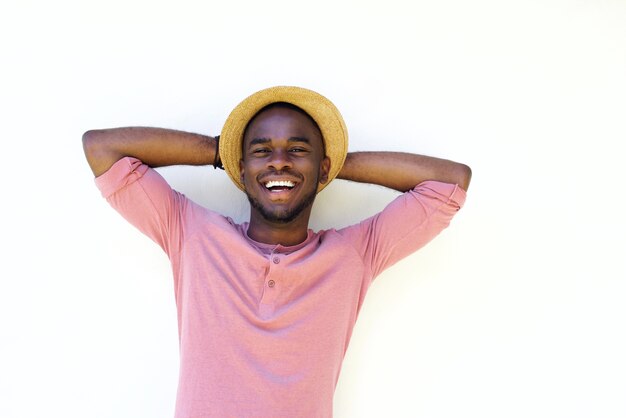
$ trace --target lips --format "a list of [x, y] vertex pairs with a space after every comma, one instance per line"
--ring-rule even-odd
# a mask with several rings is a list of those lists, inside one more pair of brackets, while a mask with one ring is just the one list
[[265, 183], [265, 187], [272, 192], [274, 192], [286, 190], [291, 190], [296, 184], [295, 182], [288, 180], [271, 180]]
[[277, 175], [275, 173], [263, 176], [258, 180], [264, 187], [268, 191], [274, 194], [281, 192], [289, 192], [295, 188], [299, 185], [301, 180], [291, 175], [287, 176], [283, 175]]

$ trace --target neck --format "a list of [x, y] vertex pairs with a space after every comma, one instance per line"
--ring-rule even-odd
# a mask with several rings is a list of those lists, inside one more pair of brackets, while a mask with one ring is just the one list
[[255, 213], [251, 214], [249, 226], [247, 234], [250, 238], [258, 242], [274, 245], [279, 244], [285, 246], [291, 246], [299, 244], [305, 241], [308, 235], [308, 217], [296, 219], [288, 223], [270, 222], [266, 220], [259, 215]]

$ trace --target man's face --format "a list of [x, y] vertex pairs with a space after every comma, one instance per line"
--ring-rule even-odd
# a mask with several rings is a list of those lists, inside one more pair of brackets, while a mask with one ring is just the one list
[[319, 130], [306, 115], [291, 109], [277, 107], [261, 112], [249, 125], [243, 140], [243, 157], [240, 162], [241, 178], [253, 211], [252, 216], [259, 215], [264, 219], [271, 222], [288, 223], [303, 215], [307, 221], [316, 195], [318, 184], [327, 182], [330, 161], [324, 155], [322, 137]]

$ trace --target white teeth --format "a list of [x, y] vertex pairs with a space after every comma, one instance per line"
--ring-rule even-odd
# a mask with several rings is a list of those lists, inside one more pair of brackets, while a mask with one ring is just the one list
[[295, 183], [291, 181], [270, 181], [265, 184], [266, 189], [267, 188], [276, 187], [287, 187], [291, 188], [295, 186]]

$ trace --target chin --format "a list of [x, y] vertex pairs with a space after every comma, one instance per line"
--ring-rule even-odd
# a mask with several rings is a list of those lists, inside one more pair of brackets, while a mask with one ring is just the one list
[[269, 222], [287, 224], [285, 223], [290, 223], [297, 219], [304, 211], [312, 206], [316, 196], [316, 190], [313, 190], [313, 192], [308, 194], [305, 198], [301, 200], [297, 206], [290, 208], [286, 208], [277, 209], [268, 207], [264, 205], [258, 200], [252, 196], [246, 191], [246, 195], [251, 205], [252, 209], [257, 211], [265, 220]]

